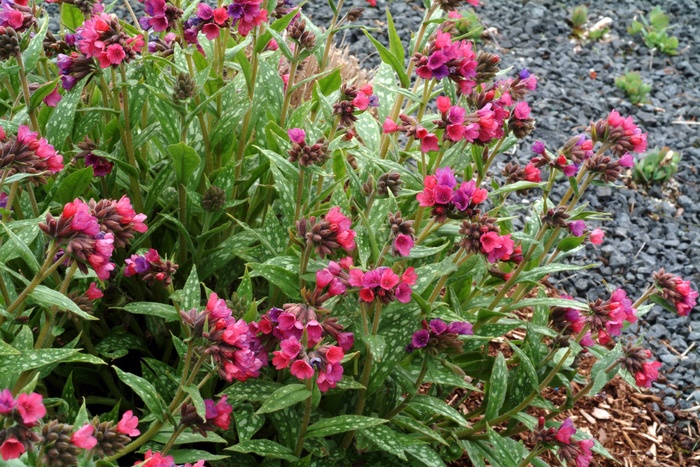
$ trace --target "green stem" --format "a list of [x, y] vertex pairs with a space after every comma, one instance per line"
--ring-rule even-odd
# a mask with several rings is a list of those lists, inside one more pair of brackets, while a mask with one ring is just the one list
[[382, 418], [391, 419], [405, 409], [406, 407], [412, 400], [418, 392], [428, 371], [428, 356], [427, 352], [424, 356], [422, 367], [415, 384], [414, 385], [415, 391], [409, 393], [403, 401], [395, 408], [390, 412]]
[[[129, 164], [133, 167], [139, 169], [136, 159], [133, 144], [133, 138], [130, 119], [130, 115], [128, 89], [128, 85], [125, 67], [123, 63], [119, 66], [122, 82], [120, 86], [118, 87], [116, 80], [116, 74], [114, 68], [112, 68], [112, 75], [114, 90], [114, 109], [118, 112], [123, 112], [124, 120], [124, 124], [119, 126], [122, 134], [122, 141]], [[130, 180], [131, 196], [135, 210], [138, 212], [143, 212], [143, 203], [141, 194], [140, 181], [137, 175], [130, 175]], [[119, 87], [121, 88], [121, 97], [123, 105], [119, 105]]]
[[3, 214], [2, 219], [2, 223], [8, 223], [10, 215], [10, 210], [12, 209], [13, 205], [19, 186], [19, 181], [16, 181], [11, 184], [9, 194], [7, 200], [6, 208], [7, 212]]
[[21, 55], [17, 57], [18, 69], [18, 73], [21, 84], [25, 102], [26, 107], [29, 115], [33, 130], [38, 132], [40, 129], [38, 121], [36, 116], [35, 109], [31, 108], [30, 93], [27, 80], [26, 72], [23, 59]]
[[175, 429], [165, 445], [161, 451], [161, 452], [164, 456], [172, 447], [179, 436], [186, 428], [186, 426], [181, 424]]
[[[35, 349], [39, 349], [43, 348], [47, 337], [53, 325], [53, 320], [58, 309], [54, 306], [47, 315], [44, 323], [37, 338], [35, 345]], [[64, 295], [66, 294], [69, 285], [77, 269], [77, 262], [74, 260], [64, 279], [60, 287], [59, 292]]]
[[538, 443], [535, 447], [530, 453], [519, 465], [519, 467], [527, 467], [533, 459], [546, 450], [546, 448], [542, 447], [541, 448]]
[[294, 55], [291, 63], [289, 77], [286, 89], [285, 90], [284, 99], [280, 114], [280, 127], [284, 128], [286, 117], [293, 92], [292, 89], [293, 88], [297, 70], [299, 62], [299, 55], [301, 50], [301, 46], [297, 44], [294, 51]]
[[334, 36], [336, 32], [335, 29], [340, 12], [344, 2], [344, 0], [339, 0], [336, 6], [334, 15], [331, 23], [328, 29], [328, 36], [326, 42], [322, 59], [320, 65], [319, 70], [322, 71], [324, 70], [327, 63], [329, 54]]
[[[313, 393], [306, 400], [304, 412], [301, 427], [299, 432], [295, 449], [295, 456], [300, 457], [303, 449], [304, 439], [309, 425], [311, 414], [313, 402]], [[313, 385], [314, 379], [313, 377], [306, 380], [306, 388], [311, 392], [313, 392]]]
[[[184, 228], [187, 228], [187, 201], [186, 188], [182, 183], [178, 187], [178, 208], [180, 222]], [[179, 263], [184, 264], [187, 258], [187, 246], [185, 238], [185, 233], [181, 231], [179, 235], [178, 252]]]

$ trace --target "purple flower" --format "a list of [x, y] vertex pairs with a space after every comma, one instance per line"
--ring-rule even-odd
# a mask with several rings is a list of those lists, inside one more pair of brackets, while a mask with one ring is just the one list
[[305, 140], [306, 134], [304, 130], [299, 128], [292, 128], [287, 131], [290, 140], [294, 143], [301, 144], [305, 142]]
[[528, 69], [524, 68], [519, 72], [519, 76], [521, 80], [525, 80], [530, 77], [531, 74]]
[[576, 220], [569, 223], [568, 226], [572, 234], [577, 237], [579, 237], [584, 234], [583, 233], [586, 227], [586, 225], [584, 221], [580, 220]]
[[440, 168], [436, 170], [435, 175], [437, 179], [439, 185], [443, 185], [447, 186], [451, 188], [456, 185], [456, 181], [454, 173], [450, 167], [446, 167], [444, 168]]
[[624, 154], [619, 160], [619, 164], [623, 167], [630, 168], [634, 166], [634, 157], [629, 153]]
[[85, 156], [85, 166], [93, 166], [93, 175], [99, 177], [103, 177], [111, 173], [114, 164], [108, 160], [102, 157], [96, 155], [91, 152]]
[[473, 327], [471, 323], [467, 322], [457, 322], [457, 321], [449, 324], [447, 328], [447, 332], [462, 335], [473, 335]]
[[532, 151], [537, 154], [542, 155], [544, 155], [545, 151], [545, 145], [544, 143], [540, 141], [536, 141], [533, 145], [532, 147]]
[[431, 330], [434, 334], [439, 335], [446, 331], [448, 326], [447, 325], [443, 320], [439, 319], [434, 319], [430, 321], [429, 326]]
[[412, 337], [411, 342], [412, 347], [416, 349], [425, 347], [428, 343], [430, 338], [430, 332], [426, 329], [422, 329], [415, 332]]

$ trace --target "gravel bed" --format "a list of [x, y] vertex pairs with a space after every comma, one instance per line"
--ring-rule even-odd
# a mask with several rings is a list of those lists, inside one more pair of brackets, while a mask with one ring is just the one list
[[[677, 124], [672, 122], [700, 119], [700, 3], [690, 0], [672, 0], [661, 3], [675, 28], [671, 32], [680, 39], [679, 55], [671, 57], [649, 51], [639, 36], [630, 36], [625, 30], [636, 14], [647, 14], [658, 2], [643, 0], [606, 1], [602, 0], [586, 1], [591, 24], [604, 17], [612, 17], [613, 23], [607, 40], [579, 45], [569, 39], [570, 30], [564, 20], [578, 1], [541, 0], [528, 2], [509, 0], [481, 0], [482, 5], [475, 9], [485, 28], [496, 28], [497, 33], [477, 44], [477, 48], [497, 53], [502, 57], [502, 67], [527, 68], [539, 77], [538, 89], [529, 100], [538, 126], [532, 136], [521, 143], [513, 157], [523, 162], [532, 156], [529, 149], [535, 139], [543, 141], [550, 147], [557, 147], [592, 121], [602, 118], [614, 107], [623, 115], [631, 115], [648, 134], [649, 148], [667, 146], [683, 154], [680, 169], [670, 187], [642, 190], [602, 187], [591, 189], [585, 197], [595, 210], [612, 213], [614, 219], [602, 225], [606, 233], [604, 244], [597, 248], [590, 246], [573, 260], [582, 264], [599, 263], [599, 267], [583, 272], [558, 277], [558, 286], [579, 297], [606, 297], [613, 288], [624, 287], [632, 297], [638, 297], [649, 283], [652, 273], [662, 267], [691, 281], [696, 289], [700, 281], [700, 126]], [[656, 306], [628, 331], [631, 336], [640, 335], [661, 362], [667, 382], [655, 384], [666, 406], [684, 409], [700, 404], [700, 311], [694, 310], [690, 317], [682, 318]], [[389, 3], [378, 0], [378, 8], [367, 8], [361, 22], [369, 27], [379, 28], [373, 34], [383, 42], [387, 41], [383, 8], [389, 7], [402, 40], [407, 45], [411, 31], [417, 30], [423, 15], [422, 2], [398, 0]], [[652, 84], [649, 104], [635, 106], [628, 103], [623, 93], [614, 86], [614, 79], [627, 71], [640, 71], [643, 81]], [[368, 40], [356, 29], [339, 36], [366, 67], [375, 67], [380, 62]], [[331, 13], [324, 0], [311, 0], [305, 8], [319, 24], [329, 23]], [[345, 7], [368, 6], [364, 0], [346, 0]], [[501, 156], [496, 166], [503, 167], [507, 160]]]

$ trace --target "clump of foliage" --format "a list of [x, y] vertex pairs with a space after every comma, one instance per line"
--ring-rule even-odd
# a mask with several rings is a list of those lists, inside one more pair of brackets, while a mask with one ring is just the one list
[[668, 182], [678, 171], [678, 165], [681, 159], [681, 154], [672, 150], [668, 147], [654, 149], [643, 156], [635, 163], [633, 173], [633, 179], [638, 183], [646, 185], [662, 185]]
[[615, 78], [615, 85], [620, 89], [624, 91], [629, 101], [633, 104], [639, 104], [648, 101], [647, 96], [651, 89], [651, 85], [644, 83], [639, 72], [628, 72], [621, 76]]
[[[105, 12], [99, 1], [60, 1], [62, 33], [51, 34], [44, 6], [4, 0], [0, 6], [0, 215], [0, 455], [20, 466], [206, 465], [441, 465], [467, 455], [475, 465], [542, 465], [541, 453], [552, 451], [564, 464], [585, 466], [607, 450], [560, 415], [619, 375], [638, 387], [651, 387], [661, 365], [648, 350], [620, 336], [623, 328], [647, 310], [650, 297], [687, 316], [698, 299], [689, 282], [661, 269], [633, 299], [619, 283], [602, 297], [578, 298], [544, 284], [549, 274], [582, 268], [567, 260], [587, 244], [602, 244], [601, 213], [592, 212], [581, 196], [600, 184], [615, 184], [634, 154], [646, 150], [646, 133], [614, 110], [576, 135], [564, 135], [558, 149], [538, 141], [525, 161], [512, 158], [510, 149], [536, 129], [529, 103], [536, 99], [537, 78], [527, 70], [500, 70], [500, 58], [457, 36], [446, 16], [462, 4], [455, 0], [429, 2], [408, 56], [387, 11], [388, 45], [363, 30], [383, 60], [371, 83], [343, 79], [339, 62], [331, 60], [334, 35], [356, 24], [363, 11], [331, 1], [333, 20], [319, 29], [294, 2], [233, 1], [216, 7], [191, 1], [144, 0], [144, 15], [129, 23]], [[566, 388], [564, 401], [557, 405], [542, 397], [551, 387]], [[597, 361], [583, 374], [578, 361], [584, 353]], [[527, 448], [517, 435], [528, 430], [536, 442]], [[459, 409], [467, 398], [474, 405], [468, 413]], [[500, 174], [493, 169], [502, 159], [509, 159]], [[522, 228], [511, 219], [527, 219]]]
[[670, 55], [676, 55], [679, 42], [677, 37], [669, 35], [667, 31], [670, 29], [670, 22], [669, 18], [663, 11], [659, 5], [650, 12], [647, 17], [641, 16], [638, 20], [634, 20], [628, 28], [628, 33], [632, 35], [640, 34], [642, 37], [646, 46], [650, 49], [656, 49], [665, 54]]

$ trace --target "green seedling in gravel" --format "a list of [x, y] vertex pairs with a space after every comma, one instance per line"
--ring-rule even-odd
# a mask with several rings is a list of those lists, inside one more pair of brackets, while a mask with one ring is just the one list
[[645, 84], [642, 80], [639, 72], [627, 72], [625, 75], [615, 78], [615, 85], [626, 93], [629, 101], [633, 104], [639, 104], [644, 102], [648, 102], [647, 96], [651, 89], [651, 85]]
[[662, 185], [666, 183], [676, 174], [681, 157], [680, 153], [673, 151], [667, 147], [653, 150], [635, 163], [633, 171], [633, 177], [635, 182], [647, 185]]
[[656, 49], [667, 55], [676, 55], [679, 42], [677, 37], [668, 35], [667, 31], [671, 28], [669, 17], [665, 14], [661, 8], [657, 6], [649, 13], [647, 18], [642, 16], [639, 21], [634, 20], [628, 28], [628, 32], [632, 35], [641, 34], [646, 46], [650, 49]]
[[566, 23], [571, 27], [572, 31], [571, 36], [577, 39], [583, 40], [585, 37], [585, 31], [586, 33], [585, 25], [588, 21], [588, 8], [584, 5], [577, 5], [572, 11], [570, 18], [565, 19]]

